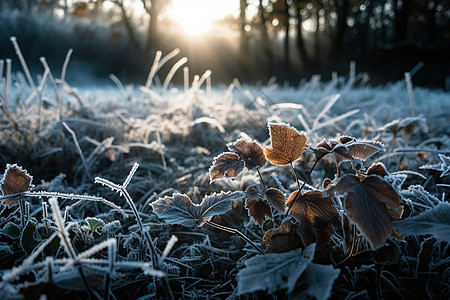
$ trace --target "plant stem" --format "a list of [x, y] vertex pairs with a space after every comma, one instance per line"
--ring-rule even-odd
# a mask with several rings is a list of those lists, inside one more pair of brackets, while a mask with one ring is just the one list
[[21, 228], [23, 229], [25, 226], [25, 209], [23, 201], [21, 196], [18, 197], [19, 210], [20, 216], [20, 220]]
[[266, 194], [266, 190], [267, 190], [265, 182], [259, 169], [260, 168], [257, 168], [257, 172], [259, 176], [263, 186], [264, 191], [263, 196]]
[[239, 230], [225, 226], [209, 221], [206, 221], [206, 225], [207, 224], [217, 229], [230, 233], [237, 235], [254, 248], [261, 254], [265, 254], [265, 252], [262, 248], [257, 245], [241, 232]]
[[298, 193], [288, 208], [288, 209], [285, 215], [285, 219], [288, 215], [290, 210], [295, 202], [299, 197], [300, 194], [301, 196], [301, 191], [309, 179], [310, 179], [312, 172], [316, 166], [319, 160], [317, 159], [316, 159], [307, 175], [306, 179], [304, 180], [302, 185], [300, 187], [300, 185], [297, 173], [293, 164], [292, 162], [291, 165], [291, 166], [294, 172], [295, 178], [296, 181], [299, 189]]

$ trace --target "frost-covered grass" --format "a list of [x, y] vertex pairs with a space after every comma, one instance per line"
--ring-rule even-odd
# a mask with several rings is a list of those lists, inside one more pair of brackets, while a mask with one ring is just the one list
[[[450, 143], [449, 134], [450, 93], [419, 88], [412, 89], [414, 101], [404, 81], [377, 87], [368, 86], [365, 74], [339, 77], [324, 83], [316, 76], [294, 88], [278, 85], [275, 80], [256, 86], [248, 86], [236, 80], [228, 86], [211, 87], [209, 73], [187, 80], [184, 87], [164, 86], [165, 79], [156, 72], [144, 87], [124, 85], [113, 76], [114, 87], [74, 88], [62, 78], [54, 78], [49, 67], [36, 79], [21, 73], [9, 74], [9, 61], [0, 61], [0, 96], [2, 112], [0, 116], [0, 167], [16, 163], [34, 177], [32, 190], [19, 190], [17, 205], [2, 205], [0, 217], [0, 267], [3, 279], [0, 285], [0, 298], [36, 298], [43, 294], [53, 297], [62, 297], [68, 293], [75, 298], [86, 297], [110, 299], [170, 297], [190, 299], [238, 297], [247, 298], [265, 297], [264, 291], [246, 295], [237, 275], [242, 269], [261, 265], [259, 253], [237, 235], [208, 226], [192, 228], [166, 224], [153, 213], [150, 204], [174, 193], [186, 194], [195, 204], [212, 193], [243, 191], [249, 186], [261, 183], [258, 174], [244, 170], [237, 178], [210, 182], [210, 168], [214, 157], [227, 150], [226, 144], [242, 138], [256, 141], [263, 146], [270, 146], [268, 122], [285, 122], [306, 133], [308, 144], [316, 145], [324, 139], [336, 139], [342, 135], [382, 142], [387, 150], [366, 163], [382, 162], [390, 172], [405, 209], [403, 217], [438, 219], [431, 231], [407, 228], [405, 237], [391, 236], [383, 247], [373, 251], [362, 237], [355, 256], [346, 258], [339, 232], [332, 236], [327, 247], [316, 248], [309, 246], [297, 256], [289, 252], [280, 256], [266, 254], [271, 266], [284, 261], [301, 266], [302, 261], [311, 261], [313, 252], [315, 269], [283, 288], [271, 292], [277, 297], [308, 295], [326, 298], [362, 297], [383, 298], [400, 297], [417, 299], [449, 297], [449, 218], [438, 214], [448, 208]], [[261, 244], [264, 232], [281, 220], [283, 214], [274, 214], [274, 222], [267, 219], [261, 228], [249, 218], [242, 200], [235, 200], [231, 211], [211, 219], [216, 223], [238, 230], [257, 245]], [[290, 169], [267, 165], [260, 172], [267, 184], [289, 193], [295, 191], [297, 186]], [[336, 170], [332, 161], [324, 158], [315, 168], [305, 188], [318, 189], [326, 177], [333, 179]], [[305, 279], [327, 271], [317, 264], [340, 271], [336, 280], [317, 286]], [[313, 162], [313, 156], [308, 154], [295, 165], [300, 181], [305, 180]], [[323, 293], [314, 293], [314, 288], [322, 287]], [[436, 207], [445, 207], [437, 212], [431, 210]]]

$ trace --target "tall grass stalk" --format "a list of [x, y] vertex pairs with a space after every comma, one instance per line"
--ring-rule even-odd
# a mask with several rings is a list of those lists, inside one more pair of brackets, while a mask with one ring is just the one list
[[187, 57], [183, 57], [183, 58], [173, 65], [165, 79], [165, 80], [162, 87], [162, 91], [163, 93], [166, 92], [167, 89], [170, 82], [178, 69], [184, 64], [188, 61]]
[[187, 92], [189, 89], [189, 67], [184, 67], [183, 70], [184, 89], [184, 92]]
[[408, 92], [410, 103], [412, 114], [413, 118], [417, 116], [416, 112], [415, 101], [413, 90], [413, 87], [411, 78], [411, 74], [408, 72], [407, 72], [404, 74]]
[[83, 166], [88, 177], [91, 178], [92, 178], [91, 173], [90, 175], [89, 169], [87, 165], [83, 154], [78, 142], [75, 132], [64, 122], [62, 122], [62, 123], [65, 128], [71, 135], [74, 141], [74, 143], [79, 154], [81, 161], [82, 159]]
[[50, 82], [53, 88], [57, 104], [56, 111], [56, 121], [59, 121], [61, 118], [61, 98], [55, 80], [53, 76], [46, 60], [45, 57], [41, 57], [40, 60], [44, 67], [47, 72], [48, 69], [48, 74]]

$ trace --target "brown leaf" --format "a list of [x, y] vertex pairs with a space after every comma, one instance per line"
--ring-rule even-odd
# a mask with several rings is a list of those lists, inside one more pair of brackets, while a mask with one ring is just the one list
[[268, 188], [266, 192], [266, 196], [269, 201], [273, 207], [279, 211], [279, 212], [284, 213], [286, 208], [284, 194], [279, 190], [275, 188]]
[[243, 139], [240, 139], [235, 142], [227, 145], [230, 151], [235, 152], [245, 163], [246, 168], [249, 170], [259, 167], [263, 167], [267, 160], [261, 147], [258, 143], [254, 141], [252, 142], [248, 142]]
[[352, 175], [346, 175], [339, 180], [336, 186], [336, 191], [342, 195], [346, 194], [344, 205], [347, 215], [352, 222], [357, 225], [362, 234], [365, 236], [373, 248], [377, 248], [383, 245], [387, 238], [392, 232], [392, 221], [388, 209], [393, 209], [398, 211], [400, 206], [400, 197], [393, 187], [386, 181], [375, 175], [369, 175], [361, 181], [358, 176]]
[[287, 124], [281, 123], [269, 123], [269, 133], [270, 135], [272, 148], [267, 147], [263, 150], [267, 158], [272, 164], [279, 165], [285, 165], [290, 164], [297, 160], [302, 158], [304, 150], [305, 150], [310, 146], [306, 144], [307, 139], [305, 135], [300, 133], [294, 128]]
[[316, 146], [311, 146], [310, 149], [312, 150], [316, 157], [316, 160], [320, 160], [322, 158], [326, 155], [332, 152], [333, 144], [332, 146], [331, 142], [332, 141], [328, 142], [324, 139]]
[[382, 143], [374, 141], [364, 141], [360, 142], [354, 141], [346, 145], [352, 158], [355, 159], [365, 160], [367, 159], [374, 154], [380, 151], [385, 151], [384, 145]]
[[[7, 164], [6, 169], [4, 173], [3, 178], [0, 182], [0, 189], [4, 196], [16, 194], [26, 192], [32, 189], [35, 186], [31, 184], [32, 180], [32, 176], [29, 175], [28, 172], [16, 164]], [[19, 197], [12, 197], [10, 198], [6, 198], [2, 200], [2, 204], [9, 206], [17, 205]]]
[[303, 245], [302, 240], [296, 229], [297, 228], [292, 221], [292, 217], [284, 220], [280, 227], [276, 229], [269, 229], [264, 236], [262, 242], [262, 248], [268, 253], [281, 253], [290, 251], [296, 249], [301, 248]]
[[255, 200], [247, 199], [245, 203], [245, 207], [248, 211], [249, 216], [253, 217], [254, 222], [260, 226], [264, 223], [264, 221], [268, 218], [272, 219], [272, 212], [270, 204], [267, 201], [263, 200]]
[[335, 219], [338, 215], [337, 209], [335, 208], [333, 200], [329, 197], [323, 197], [323, 193], [317, 190], [309, 191], [302, 195], [298, 195], [298, 190], [289, 195], [286, 205], [289, 207], [294, 199], [298, 196], [291, 208], [289, 214], [299, 221], [302, 224], [307, 224], [319, 228], [324, 228]]
[[383, 177], [389, 175], [389, 174], [384, 164], [380, 162], [378, 162], [369, 167], [367, 171], [367, 175], [377, 175]]
[[338, 141], [338, 142], [342, 144], [346, 144], [351, 142], [355, 142], [357, 140], [353, 137], [349, 136], [344, 135], [346, 136], [341, 136]]
[[239, 156], [236, 154], [228, 152], [225, 152], [214, 158], [213, 163], [209, 170], [210, 176], [210, 182], [212, 182], [223, 177], [237, 177], [244, 167], [244, 162], [240, 160]]

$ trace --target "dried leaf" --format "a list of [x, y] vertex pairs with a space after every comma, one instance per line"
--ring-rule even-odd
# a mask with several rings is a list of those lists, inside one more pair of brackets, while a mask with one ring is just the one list
[[426, 235], [430, 234], [440, 241], [450, 242], [450, 204], [446, 202], [440, 202], [438, 205], [418, 215], [401, 220], [395, 221], [393, 224], [400, 234], [405, 235]]
[[279, 211], [279, 212], [284, 213], [286, 209], [285, 201], [285, 197], [283, 193], [279, 190], [275, 188], [268, 188], [266, 192], [266, 196], [269, 201], [273, 207]]
[[254, 292], [260, 290], [264, 290], [270, 293], [280, 289], [287, 289], [288, 293], [293, 290], [299, 278], [313, 259], [316, 244], [312, 244], [303, 251], [297, 250], [284, 253], [273, 253], [255, 256], [245, 261], [245, 268], [239, 271], [237, 278], [238, 280], [238, 295]]
[[309, 191], [302, 195], [298, 195], [298, 190], [290, 195], [286, 203], [288, 208], [297, 196], [297, 198], [288, 213], [302, 224], [307, 224], [319, 228], [324, 228], [338, 216], [338, 212], [331, 197], [323, 197], [323, 193], [317, 190]]
[[306, 144], [307, 139], [305, 135], [300, 133], [294, 128], [287, 124], [281, 123], [269, 123], [269, 131], [272, 148], [265, 147], [264, 152], [267, 158], [272, 164], [279, 165], [285, 165], [290, 164], [297, 160], [302, 158], [304, 150], [305, 150], [310, 146]]
[[272, 212], [270, 204], [267, 201], [263, 200], [255, 200], [247, 199], [245, 203], [245, 207], [248, 211], [248, 215], [252, 217], [255, 223], [261, 226], [267, 218], [272, 219]]
[[[32, 180], [32, 176], [29, 175], [28, 172], [16, 164], [7, 164], [2, 180], [0, 182], [0, 189], [3, 194], [3, 196], [16, 194], [26, 192], [32, 189], [35, 186], [31, 184]], [[2, 199], [2, 204], [9, 206], [17, 205], [19, 197], [12, 197], [8, 198]]]
[[304, 245], [302, 241], [301, 237], [297, 231], [292, 218], [286, 218], [283, 222], [279, 228], [273, 229], [269, 229], [265, 234], [262, 240], [262, 248], [268, 253], [281, 253], [286, 252], [300, 248]]
[[222, 192], [219, 194], [214, 193], [211, 195], [205, 196], [200, 204], [194, 204], [187, 195], [176, 193], [170, 197], [168, 196], [161, 198], [150, 204], [157, 216], [169, 224], [178, 224], [188, 227], [201, 226], [206, 222], [210, 220], [213, 216], [223, 214], [231, 209], [233, 201], [244, 198], [245, 194], [241, 192]]
[[356, 159], [363, 161], [367, 159], [371, 156], [379, 151], [385, 150], [384, 145], [378, 142], [374, 141], [368, 141], [358, 142], [355, 138], [348, 136], [341, 136], [338, 141], [331, 140], [327, 142], [323, 140], [316, 146], [311, 148], [315, 155], [317, 160], [321, 159], [324, 156], [329, 153], [332, 153], [335, 157], [338, 165], [344, 161], [353, 161]]
[[369, 167], [367, 171], [367, 175], [377, 175], [383, 177], [388, 176], [389, 174], [384, 164], [380, 162], [378, 162]]
[[392, 233], [392, 221], [388, 209], [399, 209], [400, 205], [400, 197], [393, 187], [386, 181], [375, 175], [369, 175], [361, 181], [358, 176], [352, 175], [344, 175], [336, 185], [336, 190], [339, 194], [346, 195], [344, 204], [347, 215], [352, 222], [357, 225], [362, 234], [365, 236], [373, 248], [377, 248], [383, 245], [388, 236]]
[[249, 170], [259, 167], [263, 167], [267, 160], [261, 147], [258, 143], [254, 141], [252, 142], [248, 142], [243, 139], [240, 139], [235, 142], [227, 145], [230, 151], [232, 151], [238, 155], [240, 159], [245, 162], [245, 167]]
[[372, 156], [374, 154], [380, 151], [385, 151], [385, 148], [383, 144], [379, 142], [375, 141], [365, 141], [359, 142], [355, 141], [347, 144], [346, 145], [347, 149], [348, 149], [351, 156], [355, 159], [365, 160]]
[[224, 177], [228, 177], [232, 178], [237, 177], [244, 167], [244, 162], [240, 159], [238, 155], [230, 152], [225, 152], [214, 158], [213, 163], [209, 170], [210, 178], [211, 183], [216, 180]]
[[310, 148], [313, 152], [315, 154], [316, 158], [317, 161], [324, 157], [326, 155], [332, 152], [333, 144], [332, 146], [331, 142], [332, 141], [328, 142], [324, 139], [316, 146], [311, 146]]

